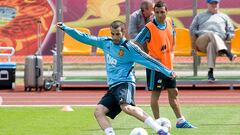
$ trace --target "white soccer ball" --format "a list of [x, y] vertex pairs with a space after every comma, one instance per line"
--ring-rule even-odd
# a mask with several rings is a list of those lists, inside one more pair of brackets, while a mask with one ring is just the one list
[[131, 131], [130, 135], [148, 135], [147, 131], [144, 129], [140, 127], [136, 128], [135, 128]]
[[169, 119], [164, 117], [162, 117], [156, 120], [156, 121], [160, 126], [168, 128], [170, 132], [171, 127], [171, 123]]

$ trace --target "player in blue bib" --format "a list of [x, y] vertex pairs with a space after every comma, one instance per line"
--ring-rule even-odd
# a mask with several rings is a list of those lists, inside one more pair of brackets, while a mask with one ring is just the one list
[[135, 92], [136, 88], [135, 83], [136, 83], [133, 69], [135, 62], [145, 66], [150, 69], [158, 71], [164, 74], [166, 78], [175, 78], [176, 76], [173, 71], [168, 69], [163, 65], [157, 61], [152, 58], [144, 52], [136, 45], [132, 42], [128, 41], [124, 38], [125, 30], [125, 26], [123, 22], [117, 20], [111, 23], [110, 28], [112, 37], [98, 37], [83, 33], [67, 26], [60, 22], [56, 26], [61, 29], [69, 35], [80, 42], [101, 48], [104, 52], [105, 61], [106, 61], [107, 82], [109, 89], [99, 102], [97, 106], [94, 114], [97, 121], [99, 125], [104, 131], [108, 135], [115, 135], [115, 133], [107, 117], [107, 116], [113, 119], [122, 111], [138, 119], [146, 124], [156, 131], [160, 135], [169, 135], [168, 129], [159, 125], [146, 113], [140, 108], [135, 106], [134, 97]]

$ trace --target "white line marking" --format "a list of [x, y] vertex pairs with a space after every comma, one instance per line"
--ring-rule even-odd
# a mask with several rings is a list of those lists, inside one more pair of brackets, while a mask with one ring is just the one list
[[[66, 105], [67, 104], [64, 104], [60, 105], [4, 105], [0, 106], [0, 108], [3, 107], [61, 107]], [[84, 107], [93, 106], [93, 107], [97, 105], [70, 105], [73, 107]]]
[[3, 99], [0, 95], [0, 105], [2, 105]]
[[[61, 104], [57, 105], [4, 105], [0, 106], [0, 108], [3, 107], [61, 107], [67, 105], [65, 104]], [[94, 107], [97, 105], [71, 105], [73, 107]], [[138, 105], [141, 106], [150, 106], [147, 104], [141, 104], [143, 105]], [[164, 106], [169, 106], [167, 105], [161, 105]], [[69, 105], [71, 104], [67, 104]]]

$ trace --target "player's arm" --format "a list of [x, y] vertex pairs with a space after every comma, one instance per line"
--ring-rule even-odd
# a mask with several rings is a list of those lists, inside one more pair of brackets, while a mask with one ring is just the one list
[[63, 23], [62, 22], [58, 22], [56, 26], [62, 30], [70, 36], [78, 41], [89, 45], [96, 46], [102, 48], [103, 42], [102, 44], [103, 38], [90, 35], [79, 31], [73, 28], [67, 26]]
[[172, 43], [171, 48], [170, 52], [171, 50], [171, 56], [173, 62], [174, 59], [174, 52], [176, 45], [176, 34], [175, 27], [173, 19], [172, 20]]
[[136, 42], [134, 41], [135, 44], [139, 46], [138, 47], [146, 53], [148, 53], [148, 51], [147, 44], [145, 42], [143, 45], [138, 42]]
[[132, 44], [129, 46], [129, 50], [131, 55], [132, 62], [133, 61], [142, 65], [150, 69], [158, 71], [162, 73], [168, 77], [171, 78], [175, 78], [176, 76], [176, 74], [171, 70], [170, 70], [162, 64], [154, 59], [144, 52], [136, 45], [132, 42], [130, 40], [129, 44]]
[[133, 41], [134, 41], [134, 43], [138, 45], [144, 52], [148, 53], [148, 50], [146, 42], [149, 41], [150, 37], [150, 33], [147, 27], [145, 26], [136, 37]]
[[173, 41], [172, 44], [173, 42], [172, 49], [172, 53], [174, 51], [176, 44], [176, 34], [175, 27], [173, 19], [172, 20], [172, 29], [173, 27], [172, 31], [173, 37]]

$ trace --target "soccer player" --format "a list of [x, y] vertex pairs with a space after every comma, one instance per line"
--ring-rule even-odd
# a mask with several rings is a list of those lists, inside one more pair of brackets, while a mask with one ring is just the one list
[[[173, 54], [175, 43], [175, 35], [174, 24], [172, 19], [166, 17], [167, 13], [167, 7], [165, 3], [159, 0], [154, 6], [154, 13], [155, 17], [152, 22], [147, 23], [141, 31], [134, 40], [137, 45], [142, 46], [147, 45], [147, 47], [142, 47], [144, 51], [148, 52], [148, 54], [160, 62], [164, 65], [171, 70], [173, 69], [173, 58], [174, 52]], [[176, 78], [172, 79], [166, 78], [164, 74], [155, 70], [150, 69], [146, 69], [147, 79], [147, 85], [149, 90], [152, 91], [151, 98], [151, 106], [154, 117], [156, 119], [160, 118], [159, 111], [159, 106], [158, 101], [162, 90], [165, 89], [168, 91], [168, 96], [170, 105], [172, 108], [177, 118], [177, 122], [176, 127], [179, 128], [194, 128], [194, 126], [189, 123], [184, 117], [181, 113], [180, 106], [178, 99], [178, 90], [176, 86]], [[147, 50], [144, 49], [147, 48]]]
[[96, 119], [99, 125], [104, 131], [108, 135], [115, 135], [115, 133], [107, 117], [107, 116], [113, 119], [122, 111], [129, 115], [134, 117], [148, 125], [160, 135], [169, 135], [168, 129], [157, 124], [155, 120], [146, 113], [139, 107], [135, 106], [134, 100], [135, 88], [136, 90], [135, 81], [135, 77], [133, 69], [134, 67], [134, 62], [141, 64], [153, 70], [157, 70], [167, 77], [172, 79], [176, 77], [175, 73], [171, 70], [168, 69], [160, 63], [155, 60], [145, 53], [136, 45], [130, 41], [128, 41], [124, 38], [125, 30], [125, 26], [123, 22], [117, 20], [111, 23], [110, 28], [112, 37], [98, 37], [86, 34], [69, 27], [60, 22], [56, 25], [69, 35], [80, 42], [101, 48], [104, 51], [104, 55], [106, 63], [107, 81], [109, 89], [99, 102], [94, 113]]

